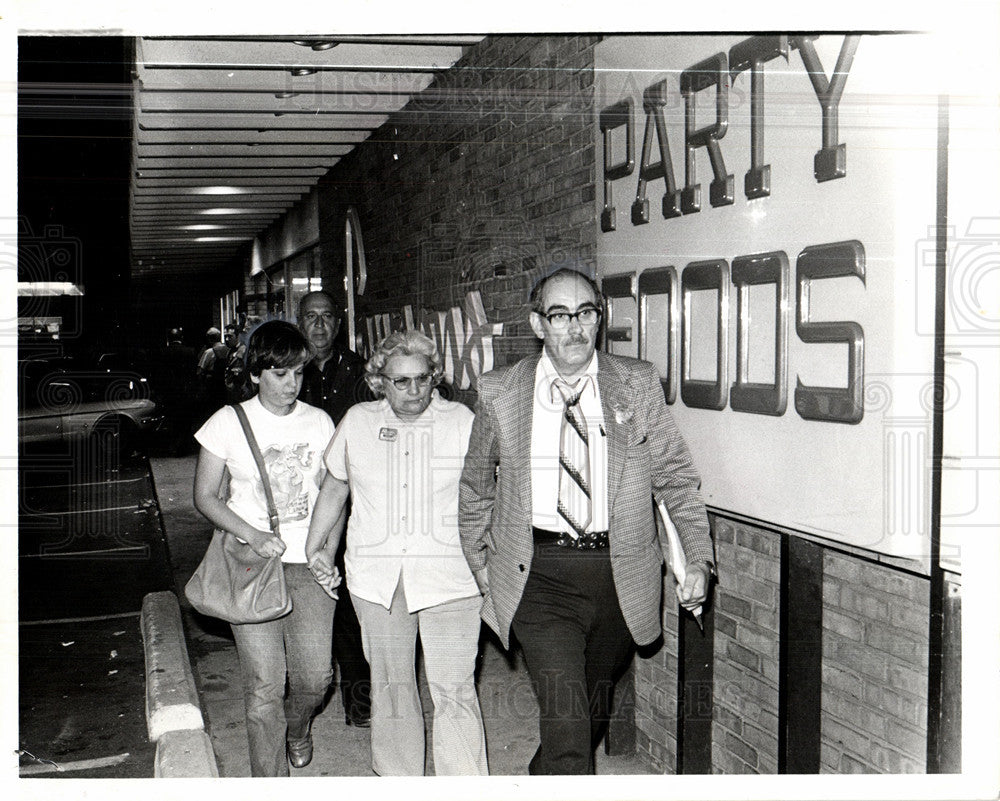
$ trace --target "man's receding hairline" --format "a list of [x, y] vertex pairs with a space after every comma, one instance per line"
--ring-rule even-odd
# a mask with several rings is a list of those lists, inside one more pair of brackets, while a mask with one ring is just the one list
[[306, 294], [300, 299], [298, 311], [300, 317], [303, 315], [307, 302], [325, 301], [331, 311], [336, 315], [336, 307], [332, 298], [322, 290], [318, 290]]
[[580, 273], [574, 272], [573, 274], [565, 273], [549, 277], [542, 286], [538, 298], [540, 304], [545, 307], [544, 301], [546, 300], [545, 291], [559, 282], [566, 281], [573, 281], [587, 288], [592, 296], [592, 301], [596, 307], [597, 301], [597, 297], [592, 286], [585, 276]]

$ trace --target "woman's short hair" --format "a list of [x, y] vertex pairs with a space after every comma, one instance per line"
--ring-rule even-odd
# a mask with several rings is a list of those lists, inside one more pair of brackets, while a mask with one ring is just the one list
[[284, 321], [272, 320], [259, 325], [250, 336], [246, 356], [247, 371], [254, 376], [259, 376], [263, 370], [294, 367], [307, 361], [312, 356], [308, 341], [296, 326]]
[[423, 356], [427, 359], [428, 367], [433, 376], [432, 384], [436, 386], [442, 380], [444, 373], [443, 360], [434, 341], [419, 331], [415, 330], [393, 332], [378, 345], [366, 364], [365, 380], [376, 395], [384, 395], [382, 371], [390, 358], [395, 355]]

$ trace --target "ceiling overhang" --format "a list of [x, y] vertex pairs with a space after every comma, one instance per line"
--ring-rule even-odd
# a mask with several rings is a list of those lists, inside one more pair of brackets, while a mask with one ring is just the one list
[[449, 68], [482, 36], [419, 36], [243, 37], [152, 37], [136, 39], [130, 218], [133, 275], [211, 270], [226, 267], [260, 233], [310, 193], [321, 177], [433, 81], [436, 74]]

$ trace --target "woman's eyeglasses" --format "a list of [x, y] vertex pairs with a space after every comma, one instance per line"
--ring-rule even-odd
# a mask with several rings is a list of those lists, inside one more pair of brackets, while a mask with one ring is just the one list
[[380, 374], [382, 378], [392, 383], [396, 390], [403, 391], [408, 389], [412, 385], [419, 389], [423, 389], [430, 385], [433, 379], [433, 374], [423, 374], [416, 376], [391, 376], [384, 374]]

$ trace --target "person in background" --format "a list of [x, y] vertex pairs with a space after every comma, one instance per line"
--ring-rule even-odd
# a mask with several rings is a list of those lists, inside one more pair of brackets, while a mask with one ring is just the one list
[[206, 347], [199, 358], [197, 369], [197, 375], [199, 382], [200, 407], [205, 418], [225, 402], [225, 391], [224, 374], [230, 349], [222, 342], [222, 335], [218, 328], [210, 327], [206, 333]]
[[228, 403], [238, 403], [250, 397], [253, 393], [246, 367], [246, 343], [241, 340], [239, 326], [235, 323], [228, 323], [224, 329], [224, 343], [228, 349], [228, 354], [224, 374], [226, 397]]
[[[263, 456], [280, 520], [280, 538], [270, 531], [265, 495], [258, 469], [235, 411], [227, 405], [216, 412], [194, 435], [201, 445], [194, 482], [194, 505], [213, 525], [238, 537], [264, 558], [280, 554], [293, 607], [289, 615], [267, 622], [232, 625], [243, 680], [252, 776], [288, 776], [288, 762], [298, 769], [310, 763], [313, 751], [311, 724], [332, 680], [331, 633], [336, 602], [314, 581], [306, 562], [305, 543], [319, 488], [326, 472], [322, 457], [333, 433], [333, 422], [325, 412], [298, 400], [304, 365], [309, 356], [309, 344], [293, 324], [274, 320], [256, 328], [248, 344], [247, 365], [255, 395], [242, 403]], [[220, 498], [227, 472], [230, 478], [228, 501]]]
[[154, 388], [163, 401], [166, 421], [165, 444], [175, 456], [188, 454], [193, 443], [192, 434], [194, 411], [192, 400], [195, 390], [197, 355], [195, 349], [183, 343], [183, 329], [173, 327], [168, 333], [166, 345], [159, 350], [154, 367]]
[[[324, 409], [338, 425], [349, 408], [356, 402], [373, 398], [364, 380], [364, 360], [353, 352], [340, 346], [336, 341], [340, 320], [331, 297], [326, 292], [314, 291], [303, 296], [299, 305], [297, 322], [300, 329], [309, 341], [313, 355], [305, 368], [300, 398], [310, 404]], [[334, 657], [339, 669], [340, 688], [346, 724], [365, 728], [370, 725], [370, 682], [369, 667], [363, 652], [360, 627], [347, 585], [342, 584], [334, 622]], [[334, 560], [343, 576], [345, 543], [342, 539]]]
[[442, 399], [434, 388], [443, 376], [442, 361], [433, 341], [417, 331], [394, 332], [380, 344], [366, 366], [368, 383], [383, 399], [351, 406], [337, 429], [324, 459], [328, 470], [313, 517], [306, 546], [310, 567], [318, 582], [330, 587], [339, 579], [332, 559], [341, 538], [343, 509], [349, 495], [354, 502], [348, 525], [345, 565], [350, 591], [361, 625], [364, 652], [371, 666], [372, 690], [371, 750], [373, 771], [379, 775], [425, 775], [425, 726], [415, 671], [416, 640], [420, 638], [426, 677], [434, 707], [432, 751], [435, 775], [487, 775], [487, 758], [483, 724], [474, 678], [480, 628], [478, 588], [462, 552], [457, 531], [458, 484], [473, 416], [466, 406]]
[[707, 516], [693, 462], [669, 413], [655, 367], [647, 362], [595, 352], [604, 301], [596, 282], [578, 272], [562, 268], [539, 282], [531, 295], [530, 324], [544, 349], [508, 368], [484, 374], [479, 378], [477, 411], [462, 477], [459, 513], [462, 547], [484, 597], [482, 616], [508, 648], [511, 630], [520, 644], [540, 708], [540, 745], [529, 765], [530, 774], [593, 774], [594, 752], [608, 722], [614, 681], [628, 663], [634, 643], [648, 644], [661, 635], [662, 568], [667, 551], [654, 522], [654, 501], [664, 501], [682, 539], [689, 564], [680, 602], [692, 610], [704, 601], [715, 564]]

